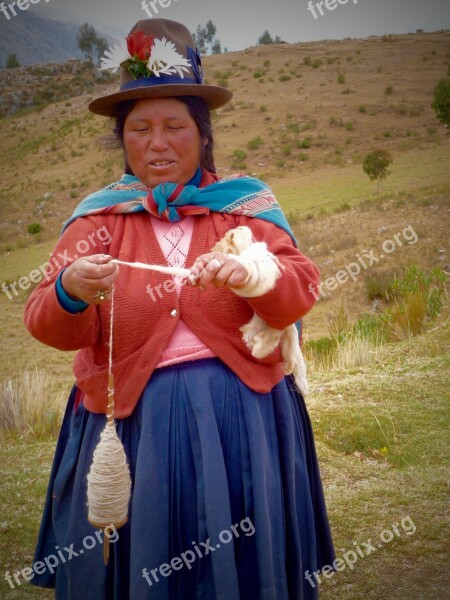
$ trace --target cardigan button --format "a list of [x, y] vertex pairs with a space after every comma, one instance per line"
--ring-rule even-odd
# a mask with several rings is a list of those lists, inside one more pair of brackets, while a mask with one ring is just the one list
[[176, 317], [177, 315], [178, 314], [176, 309], [173, 309], [170, 314], [171, 314], [172, 317]]

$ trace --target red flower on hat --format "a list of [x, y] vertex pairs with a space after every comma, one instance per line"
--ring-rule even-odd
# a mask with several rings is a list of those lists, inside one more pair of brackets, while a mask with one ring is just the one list
[[145, 61], [149, 58], [152, 48], [154, 44], [154, 35], [148, 35], [139, 30], [134, 32], [126, 38], [128, 51], [131, 57], [137, 56], [140, 60]]

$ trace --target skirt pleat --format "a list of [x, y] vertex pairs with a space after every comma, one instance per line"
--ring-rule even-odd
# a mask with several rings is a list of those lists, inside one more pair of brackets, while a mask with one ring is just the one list
[[95, 449], [106, 421], [105, 415], [87, 412], [82, 404], [74, 408], [76, 388], [71, 393], [56, 449], [34, 561], [44, 561], [46, 568], [37, 569], [31, 583], [45, 587], [55, 587], [56, 600], [314, 600], [318, 591], [305, 580], [305, 571], [313, 572], [335, 560], [310, 422], [303, 400], [287, 377], [266, 394], [251, 391], [220, 359], [210, 358], [170, 366], [154, 371], [132, 415], [117, 421], [117, 430], [128, 457], [132, 479], [132, 493], [127, 524], [111, 534], [110, 557], [107, 567], [103, 563], [103, 533], [87, 522], [87, 476]]

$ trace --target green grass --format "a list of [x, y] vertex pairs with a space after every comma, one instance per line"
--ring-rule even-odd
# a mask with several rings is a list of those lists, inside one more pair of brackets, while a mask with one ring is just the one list
[[[26, 370], [32, 370], [36, 367], [40, 369], [49, 369], [59, 381], [64, 382], [72, 381], [71, 365], [73, 356], [73, 352], [62, 352], [44, 345], [30, 336], [23, 325], [22, 317], [28, 293], [22, 291], [18, 297], [11, 293], [13, 300], [9, 300], [4, 292], [0, 292], [0, 325], [2, 333], [2, 354], [3, 360], [0, 361], [0, 382]], [[48, 258], [50, 251], [55, 246], [53, 242], [16, 250], [11, 255], [5, 254], [0, 256], [0, 283], [6, 280], [15, 281], [22, 276], [27, 276], [31, 271], [44, 263]]]
[[[403, 343], [384, 346], [377, 364], [351, 371], [332, 371], [311, 377], [312, 393], [308, 403], [316, 438], [331, 525], [338, 557], [370, 540], [376, 549], [369, 556], [359, 557], [352, 570], [347, 567], [320, 585], [321, 600], [442, 600], [447, 574], [447, 564], [444, 549], [448, 540], [442, 519], [446, 509], [446, 471], [444, 466], [449, 454], [447, 441], [448, 421], [448, 344], [450, 340], [450, 328], [448, 324]], [[0, 561], [4, 572], [23, 568], [31, 563], [54, 447], [54, 441], [40, 442], [12, 437], [0, 447], [0, 458], [3, 476], [0, 497], [3, 508], [0, 544]], [[23, 585], [13, 592], [0, 577], [0, 598], [11, 599], [52, 598], [51, 592]], [[399, 531], [389, 543], [381, 543], [380, 533], [393, 529], [396, 523]]]
[[10, 440], [0, 448], [0, 454], [2, 465], [2, 485], [0, 489], [0, 503], [3, 508], [0, 526], [1, 531], [0, 544], [0, 597], [4, 600], [49, 599], [55, 597], [52, 591], [36, 588], [24, 583], [13, 591], [3, 577], [7, 570], [12, 572], [32, 565], [35, 542], [40, 521], [54, 448], [54, 441], [38, 442], [19, 440]]
[[413, 535], [403, 534], [365, 558], [359, 558], [352, 571], [348, 568], [335, 574], [321, 586], [321, 600], [380, 600], [384, 599], [411, 600], [442, 599], [447, 573], [445, 553], [446, 535], [442, 519], [446, 509], [446, 476], [445, 463], [449, 460], [448, 439], [448, 367], [450, 362], [446, 349], [450, 340], [449, 325], [400, 344], [386, 346], [382, 351], [378, 363], [352, 372], [338, 371], [313, 377], [310, 411], [317, 442], [337, 556], [371, 538], [378, 542], [380, 533], [409, 516], [417, 528]]
[[[353, 164], [342, 168], [329, 167], [318, 176], [317, 172], [304, 175], [293, 174], [282, 180], [274, 181], [271, 186], [284, 211], [299, 209], [305, 213], [312, 209], [327, 205], [327, 209], [339, 206], [344, 200], [353, 206], [368, 198], [376, 196], [377, 187], [363, 172], [361, 164]], [[450, 161], [450, 147], [433, 147], [422, 150], [418, 149], [400, 154], [393, 153], [394, 161], [391, 167], [391, 174], [384, 183], [384, 194], [390, 194], [417, 190], [418, 182], [422, 182], [428, 185], [440, 185], [448, 182], [448, 165]]]
[[56, 240], [50, 242], [39, 244], [28, 247], [15, 250], [13, 256], [6, 254], [0, 255], [0, 282], [9, 279], [14, 279], [18, 276], [26, 275], [33, 269], [47, 261], [50, 253], [53, 250]]

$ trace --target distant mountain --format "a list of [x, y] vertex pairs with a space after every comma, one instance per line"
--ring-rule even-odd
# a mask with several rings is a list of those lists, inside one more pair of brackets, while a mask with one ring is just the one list
[[[86, 17], [70, 10], [71, 6], [69, 4], [69, 11], [61, 7], [61, 0], [59, 0], [57, 7], [54, 2], [51, 5], [41, 2], [33, 6], [30, 10], [31, 10], [40, 16], [43, 16], [51, 18], [62, 23], [68, 23], [81, 25], [86, 21]], [[108, 35], [114, 40], [122, 39], [126, 36], [128, 29], [126, 25], [122, 28], [116, 27], [104, 21], [98, 21], [93, 18], [89, 17], [88, 21], [100, 34], [108, 39]]]
[[[82, 55], [78, 47], [76, 37], [80, 27], [79, 23], [64, 23], [46, 17], [27, 10], [8, 20], [0, 12], [0, 67], [4, 67], [8, 56], [14, 52], [22, 65], [41, 63], [61, 63], [70, 58], [80, 58]], [[111, 37], [100, 32], [98, 33], [103, 36], [111, 43]]]

